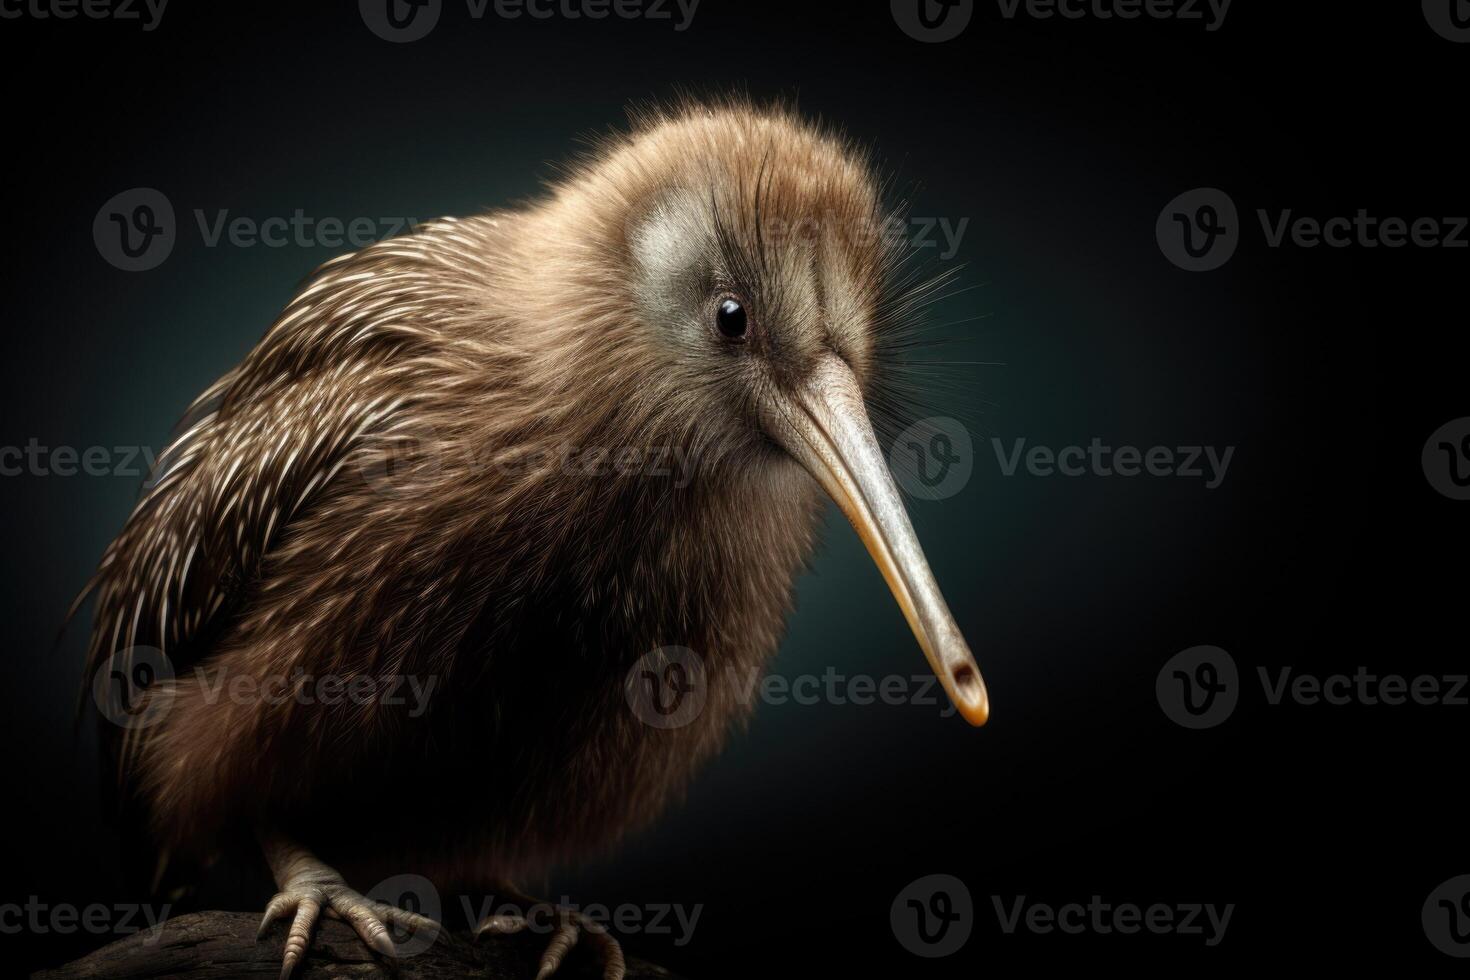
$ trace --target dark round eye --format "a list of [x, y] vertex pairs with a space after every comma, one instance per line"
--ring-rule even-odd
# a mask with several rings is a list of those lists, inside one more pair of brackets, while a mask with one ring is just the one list
[[728, 338], [735, 339], [741, 339], [745, 337], [748, 327], [748, 318], [744, 306], [737, 300], [733, 298], [725, 298], [719, 305], [716, 317], [718, 327], [721, 333]]

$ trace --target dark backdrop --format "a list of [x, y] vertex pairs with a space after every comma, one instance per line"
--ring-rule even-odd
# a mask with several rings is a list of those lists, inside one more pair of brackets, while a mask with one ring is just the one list
[[[160, 447], [186, 402], [249, 349], [300, 280], [340, 246], [207, 246], [193, 215], [425, 218], [501, 205], [532, 193], [581, 136], [620, 122], [628, 102], [688, 89], [789, 97], [872, 145], [912, 191], [913, 214], [967, 223], [957, 254], [930, 262], [964, 267], [938, 318], [957, 367], [930, 400], [966, 424], [975, 444], [974, 475], [955, 496], [912, 505], [918, 532], [992, 688], [994, 720], [979, 732], [927, 705], [765, 704], [677, 810], [606, 862], [556, 874], [547, 891], [579, 901], [702, 904], [692, 943], [633, 934], [629, 947], [698, 978], [865, 969], [907, 977], [1062, 963], [1187, 967], [1412, 963], [1414, 972], [1455, 968], [1421, 926], [1421, 909], [1436, 886], [1469, 870], [1463, 815], [1465, 706], [1268, 704], [1256, 670], [1451, 676], [1466, 670], [1462, 576], [1466, 506], [1431, 487], [1420, 452], [1438, 426], [1466, 415], [1463, 248], [1270, 247], [1255, 212], [1446, 219], [1466, 212], [1462, 98], [1470, 47], [1439, 37], [1417, 5], [1235, 3], [1217, 31], [1190, 20], [1008, 17], [985, 1], [957, 39], [923, 44], [903, 32], [885, 2], [806, 4], [703, 0], [687, 30], [657, 19], [474, 19], [454, 0], [426, 39], [395, 45], [373, 35], [354, 4], [175, 3], [152, 31], [124, 20], [0, 18], [5, 125], [3, 445]], [[79, 906], [139, 900], [122, 885], [115, 838], [100, 821], [91, 741], [71, 728], [85, 622], [51, 647], [66, 607], [136, 497], [138, 475], [64, 476], [27, 471], [0, 478], [8, 666], [3, 707], [9, 794], [0, 902]], [[918, 647], [850, 528], [833, 518], [774, 669], [778, 674], [922, 675]], [[1004, 933], [993, 906], [1027, 902], [1234, 903], [1223, 943], [1197, 936]], [[1095, 436], [1110, 445], [1236, 447], [1226, 478], [1003, 475], [991, 443], [1085, 447]], [[906, 951], [890, 928], [890, 904], [911, 881], [937, 872], [961, 878], [972, 896], [974, 934], [956, 955], [924, 960]], [[177, 212], [177, 244], [157, 269], [121, 272], [98, 254], [92, 221], [109, 197], [137, 186], [160, 189]], [[1198, 186], [1222, 189], [1238, 208], [1238, 251], [1217, 271], [1185, 272], [1165, 258], [1154, 225], [1169, 200]], [[1239, 705], [1222, 725], [1188, 731], [1162, 711], [1154, 682], [1170, 656], [1204, 643], [1228, 650], [1239, 670]], [[6, 927], [0, 949], [12, 967], [34, 968], [100, 945], [112, 936]], [[261, 867], [225, 868], [198, 897], [205, 906], [258, 910], [271, 892]]]

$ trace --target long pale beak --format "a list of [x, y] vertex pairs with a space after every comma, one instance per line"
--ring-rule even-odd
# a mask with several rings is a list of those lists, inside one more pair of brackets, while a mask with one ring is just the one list
[[957, 710], [973, 725], [983, 725], [990, 715], [987, 691], [975, 661], [942, 596], [918, 542], [868, 418], [857, 380], [841, 358], [828, 354], [801, 390], [793, 395], [776, 394], [764, 420], [768, 433], [818, 481], [851, 522], [886, 580], [934, 672]]

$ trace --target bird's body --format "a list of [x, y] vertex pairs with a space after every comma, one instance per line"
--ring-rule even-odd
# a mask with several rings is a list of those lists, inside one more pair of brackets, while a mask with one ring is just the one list
[[[882, 372], [882, 327], [895, 313], [886, 242], [869, 231], [884, 217], [871, 173], [843, 142], [782, 112], [733, 105], [656, 117], [577, 168], [543, 199], [518, 210], [434, 223], [327, 264], [306, 285], [247, 359], [203, 394], [97, 574], [91, 669], [145, 645], [164, 651], [175, 676], [155, 723], [123, 733], [116, 751], [121, 783], [173, 860], [201, 859], [248, 835], [295, 841], [349, 876], [417, 872], [448, 886], [495, 885], [587, 856], [655, 817], [751, 708], [749, 683], [778, 647], [796, 575], [812, 551], [823, 498], [808, 461], [787, 451], [762, 399], [796, 389], [833, 357], [869, 393]], [[671, 645], [697, 651], [709, 669], [703, 709], [685, 725], [653, 728], [629, 708], [624, 682], [642, 656]], [[706, 294], [733, 290], [751, 310], [750, 332], [728, 339], [696, 322]], [[817, 216], [816, 235], [773, 234], [772, 228]]]
[[[189, 635], [141, 634], [168, 654], [181, 682], [158, 729], [143, 731], [139, 773], [176, 851], [198, 853], [252, 808], [331, 828], [326, 850], [359, 832], [379, 839], [343, 850], [393, 863], [432, 842], [459, 871], [514, 875], [607, 841], [650, 815], [718, 743], [740, 701], [718, 699], [693, 724], [650, 741], [623, 698], [623, 677], [641, 655], [666, 644], [722, 653], [745, 677], [773, 651], [789, 601], [792, 576], [809, 552], [818, 504], [817, 487], [792, 463], [788, 491], [758, 515], [741, 514], [744, 502], [678, 470], [694, 461], [686, 422], [635, 389], [598, 399], [613, 352], [591, 351], [582, 371], [563, 351], [536, 351], [549, 340], [545, 324], [477, 303], [508, 294], [495, 285], [506, 216], [431, 224], [409, 239], [377, 245], [323, 270], [226, 387], [213, 413], [169, 452], [151, 500], [214, 503], [215, 510], [150, 513], [140, 530], [176, 574], [141, 579], [157, 583], [153, 608], [207, 608], [221, 595], [236, 619], [195, 656]], [[235, 677], [304, 681], [304, 698], [233, 699], [228, 686]], [[370, 679], [382, 696], [307, 706], [327, 679]], [[343, 826], [338, 808], [346, 798], [376, 812], [402, 805], [402, 819]], [[437, 326], [397, 311], [441, 311], [452, 294], [465, 315]], [[207, 590], [207, 561], [257, 572]], [[635, 451], [630, 473], [588, 459], [592, 451]], [[199, 591], [189, 606], [176, 599], [181, 579]], [[210, 529], [241, 530], [239, 541], [208, 537]], [[487, 837], [488, 846], [465, 847], [465, 833]], [[559, 359], [553, 370], [531, 368], [538, 358]], [[489, 339], [451, 334], [467, 324]], [[437, 818], [461, 825], [423, 833]]]

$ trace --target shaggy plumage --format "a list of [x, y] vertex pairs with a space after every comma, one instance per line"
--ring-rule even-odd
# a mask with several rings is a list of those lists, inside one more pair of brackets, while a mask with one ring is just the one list
[[[900, 327], [923, 295], [897, 274], [895, 243], [872, 168], [847, 142], [786, 110], [725, 103], [641, 114], [629, 135], [606, 139], [531, 204], [463, 220], [443, 219], [323, 265], [252, 352], [199, 398], [88, 589], [96, 598], [88, 677], [117, 653], [142, 645], [163, 649], [177, 674], [159, 723], [122, 733], [114, 754], [125, 796], [145, 815], [154, 838], [176, 861], [198, 860], [263, 827], [307, 843], [329, 864], [369, 873], [421, 872], [448, 886], [504, 882], [604, 848], [666, 807], [749, 708], [745, 684], [777, 648], [798, 570], [811, 554], [823, 497], [814, 481], [761, 430], [756, 404], [764, 387], [796, 384], [824, 352], [841, 356], [879, 410], [896, 404], [878, 391]], [[643, 654], [671, 644], [699, 651], [712, 671], [706, 707], [691, 725], [660, 731], [641, 722], [624, 700], [624, 677]], [[327, 676], [378, 688], [404, 676], [435, 687], [417, 718], [403, 705], [230, 696], [234, 678], [294, 687]], [[757, 325], [746, 353], [731, 355], [714, 332], [689, 331], [673, 313], [689, 294], [725, 288], [743, 296]], [[753, 348], [770, 368], [757, 379], [743, 359]]]

